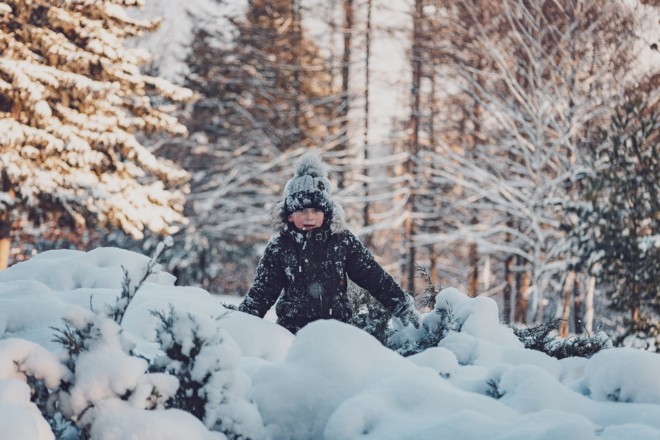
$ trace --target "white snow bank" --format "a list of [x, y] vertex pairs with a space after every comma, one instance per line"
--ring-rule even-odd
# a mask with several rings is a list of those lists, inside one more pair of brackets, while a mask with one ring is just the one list
[[[84, 414], [92, 421], [92, 439], [220, 439], [225, 437], [183, 410], [162, 410], [163, 401], [177, 389], [176, 379], [166, 374], [146, 374], [147, 360], [128, 355], [127, 344], [134, 345], [134, 352], [150, 359], [159, 353], [155, 330], [160, 320], [151, 311], [167, 312], [172, 306], [180, 317], [189, 313], [200, 318], [203, 334], [213, 322], [221, 328], [218, 337], [229, 342], [223, 347], [211, 346], [201, 355], [195, 376], [217, 365], [219, 373], [205, 388], [212, 401], [210, 424], [220, 421], [236, 425], [258, 438], [273, 440], [296, 439], [434, 439], [438, 438], [493, 439], [657, 440], [660, 436], [660, 355], [629, 349], [605, 349], [589, 359], [573, 358], [558, 360], [523, 347], [508, 327], [499, 323], [497, 305], [489, 298], [470, 298], [453, 288], [441, 291], [435, 305], [447, 312], [444, 318], [438, 314], [426, 314], [421, 318], [426, 325], [451, 316], [451, 331], [435, 346], [406, 359], [381, 345], [376, 339], [356, 328], [332, 320], [311, 323], [294, 336], [274, 323], [223, 308], [221, 299], [199, 288], [174, 286], [172, 276], [158, 269], [137, 293], [127, 311], [120, 329], [105, 321], [97, 323], [100, 333], [92, 350], [79, 359], [70, 407], [73, 414], [90, 404], [94, 406]], [[0, 273], [0, 431], [3, 437], [31, 440], [53, 439], [51, 430], [32, 402], [22, 371], [43, 379], [50, 387], [72, 374], [57, 361], [61, 347], [54, 343], [52, 325], [61, 326], [63, 316], [79, 325], [95, 318], [89, 307], [99, 310], [115, 302], [121, 291], [122, 266], [139, 279], [149, 258], [119, 249], [103, 248], [89, 252], [63, 251], [47, 252]], [[153, 387], [164, 393], [154, 411], [143, 409]], [[132, 388], [136, 391], [128, 401], [118, 399], [123, 390]], [[401, 330], [402, 337], [414, 337], [416, 330], [410, 327]], [[228, 389], [238, 398], [226, 399]], [[185, 340], [186, 327], [177, 333]]]
[[[584, 378], [584, 387], [591, 398], [595, 400], [604, 400], [643, 403], [649, 403], [660, 405], [660, 355], [646, 351], [627, 348], [605, 350], [595, 354], [587, 363]], [[623, 370], [627, 374], [620, 374]]]
[[211, 432], [197, 419], [189, 413], [179, 410], [157, 410], [149, 411], [133, 408], [117, 398], [100, 402], [96, 408], [95, 422], [91, 431], [91, 437], [95, 440], [124, 440], [128, 439], [151, 440], [226, 440], [227, 438], [224, 434], [217, 432]]
[[48, 440], [52, 440], [55, 438], [48, 423], [42, 416], [35, 404], [30, 401], [31, 390], [25, 382], [12, 379], [3, 379], [0, 374], [0, 431], [3, 439]]

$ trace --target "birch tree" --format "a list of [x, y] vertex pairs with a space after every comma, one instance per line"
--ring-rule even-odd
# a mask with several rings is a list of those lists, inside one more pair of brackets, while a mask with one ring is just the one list
[[[478, 135], [474, 151], [455, 150], [448, 144], [433, 160], [439, 165], [437, 175], [462, 187], [463, 202], [479, 208], [481, 215], [477, 224], [457, 224], [442, 241], [473, 240], [482, 252], [493, 255], [511, 255], [515, 262], [510, 269], [520, 273], [529, 273], [529, 284], [520, 279], [519, 286], [529, 285], [527, 290], [518, 292], [519, 299], [529, 295], [531, 310], [522, 311], [528, 318], [541, 319], [544, 297], [557, 289], [570, 260], [566, 257], [567, 243], [559, 227], [560, 212], [555, 209], [555, 201], [575, 196], [570, 179], [583, 154], [578, 141], [589, 125], [603, 117], [609, 99], [619, 91], [626, 67], [633, 57], [632, 39], [620, 38], [633, 23], [621, 5], [601, 1], [529, 2], [508, 0], [501, 3], [501, 12], [488, 22], [473, 20], [478, 25], [470, 29], [469, 48], [480, 55], [486, 69], [456, 61], [451, 67], [451, 74], [464, 93], [473, 98], [482, 110], [471, 122]], [[455, 6], [474, 18], [481, 12], [474, 1]]]
[[153, 29], [158, 23], [132, 20], [126, 13], [126, 6], [142, 5], [142, 1], [40, 1], [6, 0], [0, 4], [0, 179], [0, 268], [7, 265], [11, 224], [25, 220], [83, 227], [120, 228], [135, 237], [142, 237], [146, 229], [172, 234], [174, 225], [183, 223], [183, 185], [188, 176], [186, 172], [155, 156], [136, 138], [139, 133], [163, 132], [175, 136], [186, 135], [186, 129], [159, 104], [190, 99], [191, 91], [141, 73], [139, 67], [148, 60], [148, 54], [125, 47], [125, 39]]
[[[452, 3], [435, 0], [425, 0], [422, 5], [421, 17], [419, 21], [421, 38], [419, 51], [421, 59], [419, 128], [418, 139], [419, 148], [416, 160], [418, 177], [414, 194], [417, 202], [417, 211], [414, 215], [417, 226], [413, 242], [420, 264], [428, 264], [431, 269], [430, 278], [435, 282], [458, 286], [473, 296], [478, 293], [477, 283], [479, 276], [477, 243], [472, 240], [442, 242], [440, 237], [455, 224], [474, 223], [478, 221], [478, 211], [475, 206], [460, 205], [449, 201], [462, 198], [462, 188], [439, 174], [437, 169], [444, 166], [432, 160], [436, 154], [442, 154], [442, 145], [451, 145], [452, 149], [465, 151], [467, 155], [473, 150], [478, 137], [478, 129], [472, 125], [480, 111], [480, 105], [471, 97], [450, 92], [456, 88], [450, 81], [450, 66], [457, 63], [482, 68], [483, 59], [473, 48], [474, 40], [472, 28], [489, 22], [491, 17], [497, 14], [498, 3], [480, 3], [479, 14], [471, 15]], [[437, 270], [438, 265], [442, 265], [442, 271]]]

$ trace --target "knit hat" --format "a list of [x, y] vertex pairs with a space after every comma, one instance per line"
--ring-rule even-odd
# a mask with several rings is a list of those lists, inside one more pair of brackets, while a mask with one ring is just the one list
[[314, 208], [323, 212], [327, 215], [332, 213], [333, 203], [331, 195], [331, 185], [328, 179], [328, 168], [314, 152], [308, 152], [303, 155], [296, 166], [295, 174], [287, 183], [284, 189], [284, 213], [288, 215], [296, 211], [308, 208]]

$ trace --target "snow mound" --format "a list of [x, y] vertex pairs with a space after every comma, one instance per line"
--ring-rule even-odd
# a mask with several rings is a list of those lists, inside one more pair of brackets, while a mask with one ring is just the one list
[[[100, 319], [94, 349], [79, 358], [75, 374], [60, 362], [62, 347], [53, 342], [53, 327], [62, 327], [64, 318], [77, 327], [93, 321], [103, 306], [115, 304], [120, 294], [124, 268], [132, 277], [141, 278], [150, 258], [120, 249], [100, 248], [89, 252], [49, 251], [0, 273], [0, 429], [4, 438], [51, 440], [55, 435], [31, 398], [25, 374], [41, 379], [50, 389], [76, 374], [68, 410], [76, 414], [93, 405], [84, 415], [94, 420], [90, 433], [93, 439], [142, 438], [206, 440], [227, 438], [215, 429], [220, 421], [254, 433], [255, 440], [428, 439], [445, 438], [476, 439], [620, 439], [657, 440], [660, 435], [660, 354], [620, 348], [605, 349], [590, 358], [556, 359], [524, 347], [509, 328], [499, 322], [496, 302], [486, 298], [470, 298], [455, 289], [445, 289], [436, 296], [436, 312], [422, 315], [423, 324], [434, 325], [442, 319], [451, 319], [449, 332], [434, 346], [405, 358], [359, 329], [336, 321], [315, 321], [294, 336], [277, 324], [222, 307], [226, 300], [194, 287], [174, 286], [174, 277], [158, 268], [139, 290], [118, 327]], [[189, 330], [205, 336], [216, 324], [225, 346], [211, 346], [200, 352], [199, 363], [191, 372], [197, 380], [206, 376], [201, 370], [217, 368], [217, 375], [204, 389], [211, 400], [208, 426], [187, 411], [161, 408], [164, 401], [177, 387], [176, 377], [163, 373], [146, 373], [147, 362], [163, 354], [157, 340], [158, 316], [172, 309], [179, 317], [196, 316], [201, 327], [175, 330], [183, 342]], [[155, 409], [146, 409], [143, 404], [154, 387], [162, 391]], [[228, 389], [248, 400], [226, 400], [223, 396]], [[415, 337], [416, 328], [399, 328], [402, 337]], [[135, 390], [130, 399], [121, 399], [126, 389]]]

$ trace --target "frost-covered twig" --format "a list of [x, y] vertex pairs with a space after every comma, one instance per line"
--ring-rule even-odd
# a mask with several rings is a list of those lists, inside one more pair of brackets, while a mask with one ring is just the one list
[[590, 357], [594, 354], [603, 349], [611, 347], [612, 343], [610, 339], [600, 334], [592, 336], [578, 336], [571, 338], [559, 338], [556, 333], [562, 319], [557, 318], [549, 322], [532, 327], [520, 328], [513, 327], [514, 334], [522, 341], [526, 348], [543, 352], [558, 359], [577, 356], [580, 357]]
[[108, 312], [108, 316], [116, 322], [121, 325], [127, 309], [137, 292], [151, 275], [155, 273], [155, 269], [158, 264], [158, 260], [165, 248], [172, 246], [172, 239], [169, 237], [158, 244], [152, 256], [146, 266], [145, 271], [138, 283], [131, 286], [131, 281], [128, 270], [122, 265], [123, 276], [121, 293], [115, 304]]

